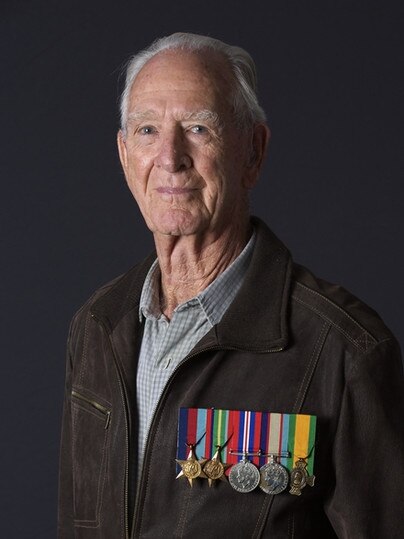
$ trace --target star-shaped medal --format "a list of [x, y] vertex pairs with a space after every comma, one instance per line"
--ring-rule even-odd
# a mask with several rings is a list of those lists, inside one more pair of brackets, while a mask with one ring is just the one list
[[207, 478], [203, 470], [203, 468], [207, 461], [207, 459], [203, 459], [197, 460], [195, 453], [195, 446], [192, 444], [187, 444], [190, 450], [188, 456], [186, 460], [182, 460], [176, 459], [176, 461], [182, 468], [181, 472], [177, 475], [176, 479], [183, 477], [187, 478], [190, 485], [192, 488], [192, 483], [194, 479], [199, 478]]
[[217, 445], [217, 450], [213, 456], [211, 460], [207, 461], [207, 462], [203, 468], [203, 471], [208, 479], [209, 487], [211, 487], [214, 481], [219, 480], [227, 482], [225, 471], [231, 466], [230, 464], [222, 463], [220, 455], [221, 447]]

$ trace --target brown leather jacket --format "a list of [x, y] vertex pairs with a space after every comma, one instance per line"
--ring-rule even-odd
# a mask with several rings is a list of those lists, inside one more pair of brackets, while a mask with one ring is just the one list
[[[157, 407], [148, 439], [142, 476], [136, 479], [136, 364], [142, 333], [138, 312], [140, 294], [152, 257], [97, 292], [74, 317], [69, 338], [61, 459], [59, 512], [59, 538], [108, 539], [185, 537], [190, 538], [285, 538], [328, 537], [390, 539], [404, 537], [404, 521], [402, 517], [403, 449], [403, 376], [398, 345], [377, 314], [340, 287], [318, 280], [304, 268], [294, 265], [287, 250], [261, 221], [254, 220], [257, 236], [253, 258], [243, 286], [222, 320], [198, 344], [172, 376]], [[175, 465], [178, 407], [218, 408], [313, 414], [318, 418], [314, 472], [317, 478], [313, 488], [306, 487], [298, 497], [286, 491], [273, 497], [257, 489], [247, 494], [235, 492], [225, 481], [209, 488], [206, 481], [195, 481], [192, 489], [185, 480], [176, 480]]]

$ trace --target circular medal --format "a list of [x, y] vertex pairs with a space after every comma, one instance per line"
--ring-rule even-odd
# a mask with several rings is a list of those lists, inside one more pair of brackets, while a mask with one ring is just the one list
[[183, 473], [188, 479], [194, 479], [200, 476], [202, 471], [202, 470], [201, 466], [199, 462], [195, 460], [186, 460], [182, 467]]
[[222, 463], [218, 460], [217, 460], [211, 459], [213, 460], [208, 461], [206, 465], [204, 466], [203, 470], [208, 478], [212, 480], [217, 480], [221, 478], [224, 474], [224, 467]]
[[276, 462], [270, 462], [260, 467], [260, 481], [259, 486], [262, 490], [268, 494], [273, 495], [278, 494], [286, 489], [289, 481], [288, 473], [285, 467], [280, 464]]
[[229, 476], [229, 482], [233, 488], [237, 491], [242, 493], [246, 493], [250, 492], [255, 489], [258, 485], [260, 481], [260, 474], [258, 469], [255, 465], [248, 461], [243, 461], [243, 460], [238, 463], [232, 467]]

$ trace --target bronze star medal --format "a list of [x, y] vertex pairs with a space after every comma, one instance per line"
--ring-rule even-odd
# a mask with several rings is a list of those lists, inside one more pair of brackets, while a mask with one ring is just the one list
[[203, 470], [204, 466], [208, 459], [203, 459], [197, 460], [195, 453], [195, 445], [191, 444], [187, 444], [190, 449], [188, 456], [186, 460], [180, 460], [176, 459], [176, 461], [182, 468], [181, 472], [177, 475], [176, 479], [183, 477], [187, 479], [191, 487], [194, 479], [199, 478], [207, 478]]
[[219, 480], [224, 481], [228, 481], [225, 475], [225, 471], [232, 465], [228, 464], [222, 463], [220, 455], [221, 447], [217, 445], [217, 450], [211, 459], [207, 462], [203, 468], [203, 471], [206, 475], [208, 479], [209, 487], [211, 487], [214, 481]]

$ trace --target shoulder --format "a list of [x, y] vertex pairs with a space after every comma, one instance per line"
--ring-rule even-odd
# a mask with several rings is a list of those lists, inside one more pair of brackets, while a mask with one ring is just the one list
[[298, 304], [306, 311], [306, 315], [318, 317], [327, 322], [343, 339], [348, 341], [361, 351], [366, 353], [384, 341], [395, 340], [392, 334], [378, 314], [371, 308], [340, 285], [330, 283], [317, 277], [303, 266], [293, 264], [291, 296], [293, 302]]
[[125, 313], [138, 307], [143, 284], [148, 271], [155, 258], [155, 254], [153, 253], [123, 274], [106, 283], [95, 291], [90, 297], [79, 309], [72, 318], [70, 333], [70, 339], [75, 339], [78, 331], [84, 331], [88, 321], [93, 319], [101, 321], [111, 329], [120, 319]]

